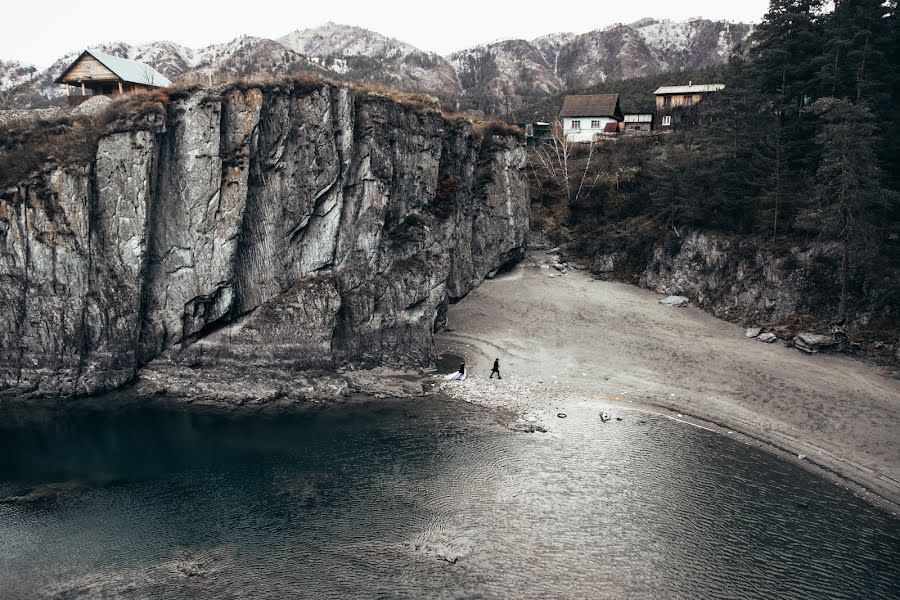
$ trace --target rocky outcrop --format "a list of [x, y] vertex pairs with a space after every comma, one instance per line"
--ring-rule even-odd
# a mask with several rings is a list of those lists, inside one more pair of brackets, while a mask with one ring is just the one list
[[[793, 341], [793, 345], [804, 352], [813, 353], [829, 349], [843, 349], [891, 361], [890, 351], [897, 342], [896, 325], [900, 309], [896, 301], [896, 291], [889, 284], [897, 278], [888, 265], [869, 264], [852, 272], [850, 280], [851, 309], [847, 323], [835, 323], [840, 291], [839, 281], [840, 247], [822, 243], [777, 248], [753, 238], [694, 231], [683, 234], [676, 243], [655, 243], [649, 262], [639, 277], [639, 285], [661, 293], [683, 295], [720, 318], [741, 323], [747, 326], [773, 330], [757, 337], [762, 341], [773, 342], [778, 338]], [[612, 259], [608, 254], [594, 259], [595, 265]]]
[[686, 232], [674, 253], [670, 245], [660, 244], [655, 247], [650, 261], [640, 278], [639, 285], [661, 293], [688, 296], [701, 307], [710, 310], [718, 317], [731, 320], [744, 319], [750, 324], [762, 325], [787, 320], [799, 311], [804, 299], [806, 278], [795, 276], [798, 261], [812, 262], [816, 257], [810, 252], [803, 256], [796, 256], [791, 260], [777, 256], [769, 250], [725, 236], [700, 232]]
[[139, 376], [158, 391], [183, 386], [202, 377], [235, 385], [255, 368], [289, 373], [325, 373], [341, 367], [357, 368], [426, 366], [434, 361], [433, 334], [449, 301], [461, 298], [493, 272], [522, 256], [528, 224], [528, 198], [523, 176], [525, 148], [516, 134], [479, 130], [468, 122], [448, 120], [430, 106], [402, 104], [389, 98], [322, 84], [292, 82], [264, 87], [202, 89], [167, 102], [164, 122], [136, 123], [127, 130], [101, 136], [93, 161], [49, 167], [0, 192], [0, 392], [7, 395], [60, 396], [96, 393], [119, 387]]

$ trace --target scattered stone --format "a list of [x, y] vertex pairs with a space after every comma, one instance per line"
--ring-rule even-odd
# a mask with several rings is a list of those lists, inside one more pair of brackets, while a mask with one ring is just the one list
[[567, 415], [564, 413], [558, 413], [557, 416], [559, 418], [567, 418]]
[[531, 423], [517, 423], [509, 428], [513, 431], [525, 433], [548, 433], [545, 427]]
[[461, 559], [469, 555], [472, 550], [472, 544], [469, 539], [461, 536], [453, 536], [445, 532], [426, 533], [422, 538], [406, 544], [416, 551], [429, 555], [436, 559], [444, 561], [450, 564], [455, 564]]
[[797, 459], [804, 460], [808, 457], [807, 456], [803, 454], [799, 454]]
[[779, 338], [773, 333], [769, 332], [765, 332], [760, 334], [756, 337], [757, 341], [768, 343], [774, 343]]
[[680, 296], [669, 296], [664, 299], [660, 301], [660, 304], [677, 307], [684, 307], [688, 305], [689, 301], [688, 297]]
[[837, 344], [831, 336], [818, 334], [806, 333], [801, 333], [793, 338], [793, 344], [797, 349], [809, 354], [814, 354], [824, 350], [827, 350]]
[[551, 264], [552, 267], [558, 271], [565, 273], [567, 271], [568, 267], [566, 263], [558, 262]]
[[745, 334], [746, 338], [754, 338], [758, 337], [761, 333], [761, 329], [759, 328], [747, 328]]

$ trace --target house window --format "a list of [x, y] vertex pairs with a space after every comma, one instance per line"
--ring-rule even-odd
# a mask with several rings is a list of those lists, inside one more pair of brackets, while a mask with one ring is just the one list
[[671, 126], [672, 122], [672, 120], [671, 116], [664, 116], [662, 119], [662, 125], [665, 126]]
[[572, 120], [571, 123], [571, 129], [575, 129], [580, 130], [581, 128], [581, 124], [580, 120]]
[[598, 129], [602, 126], [600, 120], [592, 120], [591, 123], [591, 128], [594, 129]]
[[693, 96], [686, 96], [684, 102], [686, 106], [690, 106], [694, 104], [694, 100]]

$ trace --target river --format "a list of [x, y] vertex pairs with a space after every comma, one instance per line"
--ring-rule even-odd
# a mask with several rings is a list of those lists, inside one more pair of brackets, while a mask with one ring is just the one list
[[133, 404], [60, 410], [0, 409], [0, 598], [672, 598], [900, 598], [900, 520], [825, 479], [729, 437], [657, 416], [622, 411], [622, 421], [574, 420], [548, 433], [515, 433], [504, 426], [504, 415], [462, 403], [430, 399], [345, 405], [276, 416], [219, 414]]

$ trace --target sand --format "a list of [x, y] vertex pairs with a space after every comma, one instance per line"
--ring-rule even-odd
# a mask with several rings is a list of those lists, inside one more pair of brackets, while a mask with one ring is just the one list
[[[743, 327], [719, 320], [695, 307], [677, 308], [659, 304], [663, 296], [630, 285], [596, 280], [584, 271], [571, 270], [564, 275], [549, 267], [547, 253], [532, 252], [517, 269], [484, 284], [448, 311], [448, 330], [438, 336], [438, 351], [464, 355], [469, 369], [468, 382], [441, 382], [440, 386], [456, 398], [515, 410], [521, 423], [552, 430], [560, 412], [592, 418], [602, 410], [627, 418], [634, 411], [654, 411], [697, 424], [713, 425], [724, 434], [759, 443], [787, 458], [828, 475], [875, 502], [896, 511], [900, 501], [900, 382], [879, 367], [837, 355], [806, 355], [781, 343], [765, 344], [745, 336]], [[493, 358], [499, 358], [503, 380], [488, 380]]]

